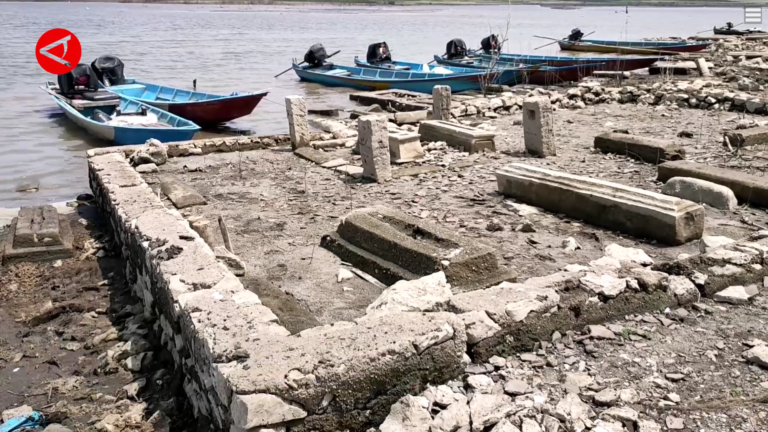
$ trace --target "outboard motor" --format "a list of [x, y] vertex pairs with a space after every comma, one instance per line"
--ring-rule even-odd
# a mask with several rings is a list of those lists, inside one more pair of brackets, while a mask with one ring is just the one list
[[121, 85], [125, 83], [124, 68], [123, 62], [117, 57], [109, 55], [105, 55], [94, 60], [91, 64], [91, 68], [96, 74], [99, 81], [106, 86]]
[[467, 53], [467, 48], [465, 42], [461, 39], [456, 38], [452, 40], [447, 43], [446, 47], [446, 51], [445, 55], [448, 60], [466, 57]]
[[571, 32], [567, 39], [572, 42], [576, 42], [581, 40], [584, 35], [584, 33], [578, 28], [574, 28]]
[[65, 74], [58, 75], [57, 79], [59, 88], [59, 93], [67, 97], [78, 95], [88, 92], [94, 92], [98, 90], [99, 86], [98, 78], [89, 65], [82, 63], [76, 66], [73, 70]]
[[322, 44], [318, 43], [311, 46], [304, 56], [304, 62], [314, 67], [318, 67], [323, 66], [324, 62], [328, 57], [326, 50]]
[[497, 52], [499, 50], [498, 41], [498, 37], [493, 34], [481, 40], [481, 48], [485, 54], [489, 54], [493, 52]]
[[390, 52], [388, 46], [386, 42], [382, 42], [369, 45], [366, 57], [366, 61], [369, 63], [374, 64], [391, 62], [392, 60]]

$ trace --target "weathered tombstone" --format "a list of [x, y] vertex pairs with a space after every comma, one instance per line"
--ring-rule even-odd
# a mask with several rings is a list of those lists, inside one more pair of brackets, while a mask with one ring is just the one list
[[363, 172], [363, 177], [379, 182], [379, 183], [391, 180], [389, 136], [387, 122], [385, 118], [378, 116], [363, 116], [358, 121], [358, 141], [360, 154], [362, 158]]
[[70, 226], [65, 219], [60, 221], [57, 210], [51, 205], [36, 207], [22, 207], [19, 211], [18, 216], [14, 218], [4, 244], [4, 253], [3, 262], [8, 263], [22, 261], [41, 261], [66, 258], [73, 256], [72, 244], [73, 238]]
[[307, 108], [304, 99], [299, 96], [289, 96], [285, 98], [288, 121], [289, 123], [289, 131], [293, 150], [299, 148], [309, 146], [310, 138], [309, 127], [307, 117]]
[[544, 98], [527, 98], [523, 104], [523, 119], [524, 139], [526, 151], [532, 155], [540, 157], [556, 156], [556, 150], [554, 132], [554, 123], [552, 115], [552, 107], [548, 99]]
[[433, 87], [432, 98], [433, 96], [433, 111], [432, 120], [440, 120], [447, 121], [451, 119], [451, 88], [448, 86], [441, 86], [443, 85]]
[[421, 122], [419, 129], [422, 141], [429, 142], [445, 141], [448, 145], [469, 153], [475, 153], [487, 151], [495, 151], [495, 133], [461, 124], [452, 123], [447, 121], [435, 120]]

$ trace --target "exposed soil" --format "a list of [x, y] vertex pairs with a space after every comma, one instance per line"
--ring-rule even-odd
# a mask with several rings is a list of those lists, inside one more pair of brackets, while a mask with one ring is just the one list
[[[160, 410], [172, 419], [172, 430], [198, 430], [195, 420], [186, 412], [188, 408], [181, 386], [184, 377], [174, 373], [173, 359], [166, 352], [158, 351], [153, 339], [152, 323], [144, 320], [137, 299], [132, 296], [125, 278], [125, 262], [111, 253], [112, 241], [103, 220], [94, 206], [81, 203], [76, 212], [66, 217], [73, 231], [75, 256], [69, 259], [42, 263], [21, 263], [0, 267], [0, 390], [0, 411], [22, 405], [27, 405], [45, 414], [48, 423], [60, 423], [74, 430], [104, 430], [109, 424], [113, 431], [130, 430], [156, 430], [145, 420]], [[108, 350], [113, 349], [120, 340], [128, 340], [140, 334], [155, 351], [150, 365], [135, 373], [106, 360]], [[128, 395], [123, 386], [142, 379], [148, 381], [138, 394]]]

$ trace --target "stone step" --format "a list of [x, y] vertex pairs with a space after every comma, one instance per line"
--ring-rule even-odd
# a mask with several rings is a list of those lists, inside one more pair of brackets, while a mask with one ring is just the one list
[[605, 133], [595, 137], [593, 147], [605, 153], [613, 153], [623, 155], [649, 163], [656, 164], [666, 161], [670, 161], [681, 160], [685, 158], [685, 150], [678, 144], [670, 141], [655, 139], [641, 136], [616, 133]]
[[657, 193], [596, 179], [515, 163], [499, 169], [496, 173], [499, 192], [528, 204], [607, 228], [615, 230], [638, 237], [654, 239], [666, 244], [678, 245], [701, 237], [704, 226], [704, 209], [695, 203]]
[[483, 151], [495, 151], [494, 133], [460, 124], [437, 120], [422, 122], [419, 129], [419, 133], [423, 141], [430, 142], [444, 141], [449, 145], [463, 150], [469, 153], [475, 153]]
[[674, 177], [690, 177], [708, 181], [725, 186], [732, 190], [739, 201], [768, 208], [768, 177], [764, 177], [740, 172], [735, 170], [722, 168], [686, 161], [665, 162], [658, 167], [658, 181], [665, 182]]

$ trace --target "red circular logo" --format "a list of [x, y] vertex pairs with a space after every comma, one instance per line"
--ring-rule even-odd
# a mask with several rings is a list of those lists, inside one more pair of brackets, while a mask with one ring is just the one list
[[73, 33], [65, 29], [57, 28], [45, 32], [39, 39], [36, 46], [36, 55], [37, 61], [42, 68], [49, 73], [58, 75], [67, 73], [73, 70], [81, 60], [81, 46], [79, 41]]

